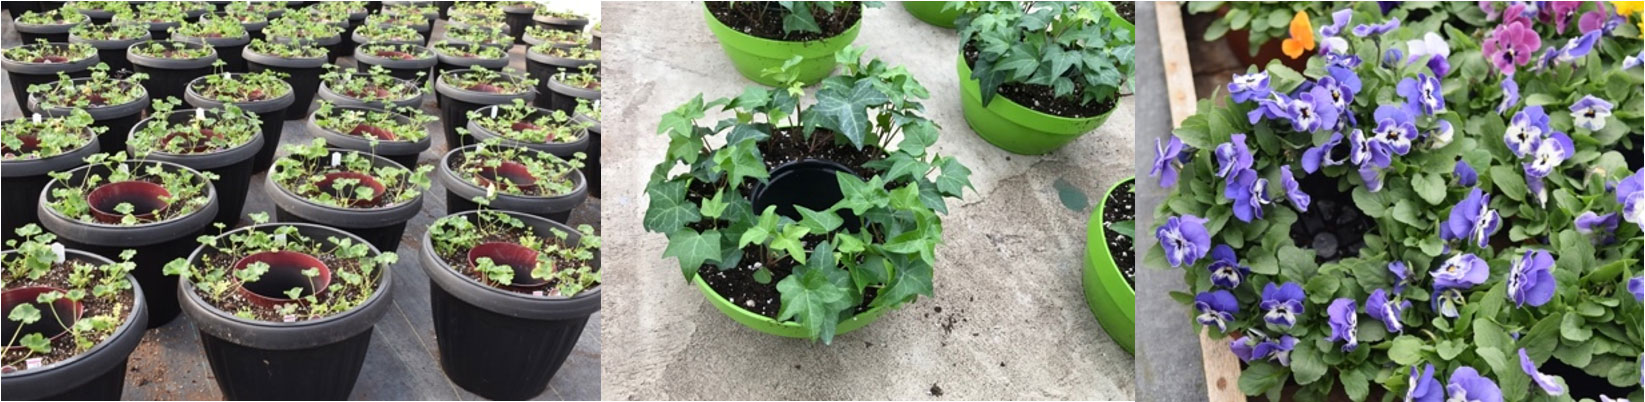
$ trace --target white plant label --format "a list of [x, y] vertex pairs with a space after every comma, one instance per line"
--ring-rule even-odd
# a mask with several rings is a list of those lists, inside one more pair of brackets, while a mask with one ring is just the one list
[[51, 249], [55, 257], [54, 262], [61, 263], [65, 261], [66, 257], [66, 251], [64, 246], [60, 243], [54, 243], [51, 245]]
[[26, 360], [26, 368], [31, 369], [37, 368], [43, 366], [43, 358], [37, 358], [31, 358]]
[[485, 149], [485, 143], [481, 143], [476, 145], [476, 153], [484, 153]]
[[295, 322], [297, 318], [295, 315], [287, 315], [283, 317], [282, 316], [282, 321], [288, 323]]
[[334, 151], [331, 155], [331, 166], [336, 167], [340, 165], [342, 155]]
[[229, 80], [231, 79], [230, 74], [231, 73], [225, 72], [221, 74], [223, 75], [222, 76], [223, 80]]
[[533, 295], [539, 297], [545, 297], [545, 295], [543, 291], [539, 290], [533, 292]]
[[283, 246], [287, 243], [286, 235], [283, 233], [273, 235], [276, 243]]
[[204, 109], [195, 109], [195, 119], [198, 120], [202, 120], [205, 118], [204, 113]]
[[490, 117], [492, 118], [496, 118], [497, 116], [498, 109], [500, 109], [500, 107], [493, 107], [490, 112]]
[[41, 115], [37, 113], [36, 113], [32, 115], [32, 122], [35, 123], [40, 123], [42, 119]]

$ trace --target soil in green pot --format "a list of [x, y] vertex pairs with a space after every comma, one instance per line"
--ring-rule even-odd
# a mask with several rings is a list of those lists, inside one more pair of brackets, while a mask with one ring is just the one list
[[[1115, 108], [1119, 97], [1115, 96], [1099, 101], [1083, 104], [1079, 103], [1079, 97], [1057, 98], [1054, 90], [1051, 86], [1006, 82], [998, 86], [998, 95], [1030, 109], [1051, 115], [1069, 118], [1087, 118], [1101, 115]], [[964, 51], [966, 63], [974, 69], [979, 53], [974, 44], [966, 44]], [[1083, 93], [1085, 85], [1080, 82], [1074, 82], [1073, 94]]]
[[1133, 242], [1133, 237], [1121, 234], [1111, 228], [1116, 222], [1135, 221], [1135, 206], [1134, 181], [1128, 181], [1117, 186], [1105, 201], [1103, 210], [1104, 234], [1108, 249], [1116, 265], [1123, 275], [1129, 285], [1134, 289], [1135, 264]]
[[1125, 20], [1132, 23], [1134, 26], [1135, 22], [1135, 3], [1128, 1], [1116, 1], [1111, 3], [1115, 8], [1116, 14]]
[[707, 8], [719, 21], [740, 32], [757, 37], [774, 40], [798, 42], [819, 40], [838, 36], [856, 24], [862, 17], [862, 7], [837, 7], [832, 13], [826, 12], [819, 8], [813, 8], [814, 18], [821, 32], [817, 33], [801, 32], [785, 33], [783, 20], [790, 13], [776, 2], [731, 2], [718, 1], [707, 3]]

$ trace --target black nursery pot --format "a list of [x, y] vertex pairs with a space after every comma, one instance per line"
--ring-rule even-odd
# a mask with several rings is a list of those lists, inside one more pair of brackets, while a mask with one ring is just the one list
[[[177, 296], [178, 280], [163, 275], [163, 267], [174, 259], [186, 257], [197, 244], [196, 237], [206, 233], [219, 208], [219, 199], [214, 189], [207, 189], [208, 203], [189, 214], [164, 221], [127, 226], [84, 222], [63, 215], [47, 205], [51, 189], [63, 187], [63, 183], [53, 180], [39, 196], [36, 211], [41, 224], [46, 230], [56, 234], [67, 247], [82, 250], [115, 260], [125, 249], [135, 249], [137, 253], [132, 260], [136, 265], [133, 274], [142, 288], [146, 289], [145, 300], [151, 310], [146, 328], [156, 328], [173, 320], [180, 313]], [[93, 170], [106, 176], [108, 169], [101, 165], [87, 165], [70, 171], [70, 183], [80, 183]], [[159, 165], [171, 172], [183, 171], [198, 177], [198, 172], [177, 164], [150, 160], [142, 163]]]
[[[466, 390], [487, 398], [499, 400], [524, 400], [540, 395], [572, 351], [590, 316], [600, 309], [600, 286], [589, 289], [570, 298], [524, 294], [494, 288], [461, 274], [452, 267], [433, 254], [432, 239], [425, 234], [420, 249], [421, 266], [430, 278], [430, 299], [441, 365], [448, 378]], [[522, 220], [538, 236], [551, 236], [551, 228], [569, 233], [566, 242], [574, 244], [580, 240], [580, 233], [562, 224], [519, 212], [501, 211]], [[466, 212], [461, 215], [472, 215], [476, 212]]]
[[[362, 136], [339, 132], [319, 126], [312, 114], [307, 120], [306, 124], [308, 132], [316, 137], [325, 139], [328, 145], [332, 147], [370, 153], [374, 152], [378, 156], [384, 157], [404, 167], [413, 167], [418, 166], [419, 155], [431, 146], [431, 137], [427, 136], [416, 142], [379, 138], [374, 150], [370, 140]], [[334, 109], [365, 111], [382, 111], [382, 109], [373, 107], [345, 106], [334, 106]], [[396, 120], [402, 123], [409, 123], [410, 118], [394, 112]]]
[[600, 165], [601, 143], [600, 122], [594, 118], [577, 113], [573, 118], [583, 122], [591, 122], [592, 124], [587, 130], [589, 142], [589, 147], [585, 152], [587, 157], [582, 171], [585, 178], [594, 178], [588, 181], [589, 192], [592, 197], [600, 198], [601, 181]]
[[243, 52], [244, 48], [251, 40], [250, 36], [232, 37], [215, 37], [199, 38], [179, 34], [173, 36], [172, 40], [195, 43], [203, 43], [214, 48], [218, 56], [226, 63], [225, 70], [231, 72], [248, 72]]
[[24, 44], [33, 44], [42, 39], [51, 43], [61, 43], [68, 42], [69, 32], [73, 27], [86, 23], [89, 19], [81, 19], [80, 21], [55, 24], [31, 24], [19, 22], [14, 19], [13, 23]]
[[[539, 92], [551, 92], [549, 85], [559, 73], [575, 74], [581, 72], [580, 67], [586, 65], [594, 65], [590, 73], [598, 74], [600, 63], [596, 60], [581, 60], [558, 57], [531, 51], [526, 51], [526, 62], [527, 72], [531, 78], [537, 79], [539, 83]], [[534, 106], [552, 109], [551, 96], [546, 96], [535, 101]], [[575, 108], [575, 100], [572, 100], [572, 107]]]
[[[763, 211], [769, 206], [775, 205], [777, 214], [799, 221], [804, 218], [794, 206], [800, 206], [819, 211], [828, 209], [843, 199], [843, 195], [837, 184], [836, 173], [843, 172], [853, 175], [857, 174], [848, 167], [831, 161], [814, 159], [806, 159], [782, 164], [771, 171], [769, 181], [764, 184], [756, 184], [751, 197], [752, 208], [756, 211]], [[844, 229], [854, 232], [860, 228], [860, 220], [849, 211], [838, 212], [844, 220]]]
[[[563, 223], [567, 222], [573, 209], [582, 204], [587, 198], [587, 183], [580, 171], [571, 176], [575, 187], [570, 194], [547, 197], [535, 197], [498, 193], [490, 203], [489, 209], [520, 212]], [[487, 190], [457, 176], [453, 169], [458, 154], [467, 154], [472, 152], [480, 145], [472, 145], [452, 150], [442, 157], [436, 168], [435, 180], [445, 187], [447, 198], [447, 213], [451, 214], [478, 209], [478, 205], [471, 201], [475, 197], [486, 196]]]
[[[352, 391], [368, 349], [374, 325], [391, 304], [393, 285], [392, 269], [379, 269], [378, 289], [363, 303], [351, 310], [319, 319], [287, 323], [243, 319], [210, 305], [195, 292], [193, 283], [186, 278], [172, 278], [181, 284], [175, 295], [181, 302], [183, 310], [198, 328], [202, 345], [220, 389], [228, 400], [346, 400]], [[295, 223], [280, 223], [253, 226], [234, 230], [226, 234], [247, 231], [272, 231], [275, 227], [296, 226], [301, 235], [324, 242], [327, 237], [350, 238], [357, 243], [363, 241], [347, 233], [324, 226]], [[200, 247], [187, 256], [192, 265], [214, 251]], [[379, 253], [373, 248], [372, 255]]]
[[171, 36], [170, 30], [180, 25], [182, 21], [169, 21], [163, 22], [149, 21], [147, 22], [140, 22], [148, 25], [148, 29], [152, 38], [155, 40], [169, 40]]
[[[67, 73], [70, 77], [77, 78], [89, 76], [88, 68], [98, 63], [100, 56], [93, 52], [90, 56], [77, 60], [71, 60], [64, 62], [34, 62], [13, 60], [8, 57], [0, 57], [0, 68], [4, 69], [9, 80], [16, 103], [21, 110], [28, 102], [28, 94], [26, 90], [29, 86], [57, 81], [59, 72]], [[69, 45], [62, 43], [53, 43], [44, 45], [63, 49]], [[41, 46], [43, 45], [24, 45], [28, 46]]]
[[[474, 138], [474, 142], [478, 143], [495, 138], [499, 139], [504, 146], [513, 147], [523, 147], [552, 154], [563, 159], [570, 159], [578, 152], [586, 152], [591, 145], [588, 133], [581, 133], [580, 138], [570, 142], [549, 143], [539, 142], [525, 142], [507, 138], [500, 134], [482, 126], [476, 120], [469, 120], [465, 127]], [[482, 116], [497, 112], [504, 105], [490, 105], [475, 110]], [[552, 114], [552, 110], [538, 109], [521, 121], [535, 120], [540, 117]]]
[[[253, 162], [253, 171], [262, 173], [271, 165], [282, 135], [284, 122], [281, 118], [287, 109], [294, 104], [295, 96], [290, 84], [286, 84], [288, 88], [283, 95], [277, 98], [258, 101], [233, 104], [246, 112], [255, 114], [259, 117], [262, 136], [264, 141]], [[200, 108], [220, 108], [226, 103], [203, 97], [194, 90], [195, 85], [204, 85], [204, 76], [189, 84], [185, 97], [190, 105]]]
[[[189, 59], [175, 59], [157, 58], [132, 52], [132, 48], [146, 45], [151, 42], [142, 42], [131, 45], [128, 49], [128, 57], [135, 67], [136, 71], [148, 74], [150, 78], [142, 83], [152, 99], [164, 99], [170, 97], [184, 99], [187, 85], [194, 80], [211, 72], [213, 63], [220, 57], [215, 51], [204, 57]], [[211, 48], [203, 44], [177, 41], [192, 49]]]
[[114, 14], [112, 11], [93, 9], [77, 9], [78, 12], [88, 17], [90, 23], [95, 24], [106, 24], [112, 21]]
[[587, 89], [568, 85], [555, 78], [551, 78], [547, 82], [546, 88], [548, 96], [539, 97], [536, 102], [540, 108], [543, 98], [548, 99], [546, 107], [550, 110], [562, 111], [568, 114], [574, 113], [579, 100], [585, 100], [591, 104], [600, 100], [600, 91]]
[[[437, 61], [436, 67], [434, 75], [438, 76], [448, 71], [468, 69], [477, 66], [484, 67], [491, 70], [501, 70], [509, 65], [509, 59], [506, 53], [506, 48], [504, 57], [491, 59], [485, 58], [456, 56], [443, 54], [438, 48], [431, 48], [436, 57]], [[491, 45], [480, 45], [490, 47], [498, 47]]]
[[265, 39], [278, 42], [287, 43], [298, 41], [307, 43], [327, 49], [327, 62], [335, 64], [340, 56], [346, 51], [351, 48], [342, 47], [342, 38], [340, 33], [332, 36], [325, 37], [297, 39], [282, 37], [269, 37]]
[[[436, 89], [441, 112], [441, 120], [444, 124], [444, 136], [448, 149], [452, 149], [473, 143], [467, 136], [460, 136], [456, 128], [468, 126], [467, 112], [484, 106], [510, 104], [515, 99], [523, 99], [530, 101], [538, 95], [533, 91], [527, 91], [517, 94], [501, 94], [472, 91], [464, 88], [458, 88], [447, 84], [442, 74], [436, 81]], [[517, 82], [522, 80], [516, 76], [504, 74], [509, 80]], [[468, 70], [452, 71], [452, 74], [460, 74]]]
[[[199, 171], [217, 174], [220, 178], [212, 183], [219, 200], [219, 210], [211, 222], [222, 223], [228, 227], [237, 226], [247, 197], [251, 178], [254, 173], [254, 158], [265, 145], [265, 139], [258, 134], [245, 143], [231, 148], [200, 153], [186, 154], [175, 154], [157, 151], [148, 153], [146, 159], [170, 162]], [[192, 120], [195, 113], [193, 109], [172, 112], [164, 118], [174, 124], [185, 124]], [[151, 117], [139, 123], [129, 132], [134, 134], [150, 124], [157, 117]], [[137, 149], [128, 146], [127, 150], [129, 154], [137, 155]], [[216, 109], [205, 111], [213, 114], [218, 113]]]
[[505, 21], [512, 36], [515, 44], [525, 44], [523, 37], [524, 32], [527, 26], [533, 25], [533, 18], [535, 10], [535, 6], [525, 6], [516, 4], [501, 7], [505, 14]]
[[[0, 375], [0, 381], [5, 384], [6, 398], [13, 400], [121, 400], [128, 358], [140, 342], [144, 332], [143, 327], [149, 320], [149, 311], [141, 284], [132, 287], [133, 305], [127, 319], [118, 326], [111, 335], [84, 353], [43, 367]], [[97, 265], [109, 264], [113, 262], [101, 256], [70, 249], [66, 251], [67, 258], [83, 261]], [[136, 282], [129, 274], [126, 280]], [[4, 253], [17, 252], [13, 250]]]
[[[318, 93], [320, 98], [339, 106], [356, 107], [383, 107], [384, 101], [366, 101], [339, 93], [331, 89], [328, 82], [322, 81]], [[388, 102], [397, 107], [419, 108], [422, 103], [423, 95], [421, 86], [412, 81], [396, 78], [395, 85], [419, 89], [416, 94], [405, 98]], [[358, 73], [354, 73], [355, 79], [367, 79], [365, 75]]]
[[[126, 148], [126, 141], [131, 129], [142, 117], [142, 112], [150, 103], [146, 89], [129, 81], [124, 81], [125, 85], [134, 85], [143, 91], [143, 95], [129, 102], [123, 104], [83, 108], [94, 120], [94, 125], [108, 128], [96, 138], [101, 150], [122, 150]], [[44, 108], [31, 96], [29, 104], [31, 110], [46, 116], [66, 116], [78, 108], [60, 107]], [[79, 84], [87, 81], [91, 78], [78, 78], [71, 80]]]
[[588, 25], [589, 20], [585, 18], [576, 18], [572, 19], [562, 18], [544, 15], [534, 15], [533, 20], [539, 28], [564, 31], [576, 32], [580, 32]]
[[[370, 243], [380, 251], [396, 251], [408, 221], [420, 212], [423, 198], [421, 193], [414, 199], [383, 207], [373, 208], [345, 208], [319, 204], [301, 197], [278, 184], [271, 175], [265, 181], [266, 192], [277, 208], [277, 219], [281, 222], [324, 224], [347, 232]], [[388, 159], [373, 155], [373, 167], [406, 167]]]
[[[41, 194], [51, 179], [47, 174], [51, 172], [70, 170], [83, 164], [84, 157], [100, 152], [98, 141], [88, 141], [77, 148], [71, 149], [57, 155], [38, 159], [16, 160], [0, 160], [0, 186], [4, 189], [0, 194], [0, 224], [0, 239], [8, 240], [16, 239], [15, 230], [28, 224], [39, 222], [36, 212], [36, 206], [40, 201]], [[10, 119], [3, 124], [9, 124], [17, 119]]]
[[[357, 70], [361, 72], [369, 72], [373, 66], [382, 66], [394, 77], [422, 84], [428, 80], [431, 73], [431, 69], [438, 63], [438, 59], [429, 51], [430, 57], [411, 59], [398, 59], [362, 52], [358, 46], [354, 54], [357, 65]], [[426, 47], [414, 44], [404, 45], [414, 50], [426, 51]], [[418, 76], [419, 72], [423, 74], [422, 78]]]
[[142, 36], [128, 39], [121, 39], [99, 40], [87, 39], [71, 33], [68, 42], [73, 43], [83, 43], [88, 44], [96, 48], [99, 55], [99, 61], [108, 65], [111, 73], [127, 70], [133, 70], [133, 66], [127, 56], [128, 48], [134, 44], [149, 41], [151, 37], [150, 33], [145, 32]]
[[272, 70], [287, 74], [286, 82], [291, 85], [293, 102], [281, 116], [281, 120], [294, 120], [306, 118], [308, 111], [320, 84], [320, 76], [324, 74], [325, 57], [303, 58], [285, 58], [253, 52], [248, 48], [242, 53], [247, 61], [249, 71], [254, 73]]

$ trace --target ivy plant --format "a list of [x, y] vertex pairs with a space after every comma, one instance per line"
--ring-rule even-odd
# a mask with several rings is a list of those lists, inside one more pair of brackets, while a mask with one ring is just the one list
[[472, 43], [484, 45], [511, 45], [513, 40], [506, 30], [488, 26], [467, 26], [465, 27], [451, 27], [447, 29], [444, 37], [447, 40], [460, 40], [468, 43]]
[[49, 10], [46, 10], [42, 12], [26, 11], [17, 17], [15, 21], [22, 24], [47, 25], [59, 25], [79, 23], [88, 20], [86, 16], [67, 7]]
[[978, 80], [984, 105], [989, 104], [1005, 85], [1025, 85], [1036, 91], [1048, 91], [1057, 99], [1084, 105], [1112, 100], [1133, 74], [1133, 56], [1135, 52], [1134, 28], [1114, 13], [1113, 5], [1107, 2], [988, 2], [979, 4], [979, 10], [961, 15], [957, 20], [967, 57], [973, 64], [970, 78]]
[[[823, 39], [831, 32], [824, 32], [824, 26], [836, 27], [842, 30], [861, 19], [861, 10], [865, 7], [882, 8], [883, 3], [875, 1], [862, 2], [848, 1], [777, 1], [773, 2], [736, 2], [714, 3], [710, 7], [711, 12], [724, 3], [724, 13], [715, 13], [721, 18], [729, 16], [737, 18], [752, 26], [750, 34], [771, 39], [786, 41], [807, 41]], [[765, 27], [767, 21], [781, 21], [781, 27]]]
[[443, 73], [443, 79], [448, 85], [473, 91], [494, 93], [515, 94], [533, 90], [537, 84], [537, 80], [532, 78], [524, 78], [509, 69], [501, 71], [490, 70], [480, 66], [474, 66], [466, 70], [448, 70]]
[[220, 72], [225, 63], [220, 59], [213, 64], [219, 68], [219, 73], [205, 75], [202, 80], [195, 82], [191, 89], [202, 97], [226, 103], [246, 103], [281, 98], [294, 90], [284, 79], [290, 75], [272, 69], [254, 73], [236, 73]]
[[363, 38], [373, 42], [382, 41], [411, 42], [421, 43], [423, 39], [423, 35], [409, 26], [390, 24], [371, 24], [359, 27], [355, 32]]
[[[2, 335], [7, 339], [3, 363], [8, 373], [46, 366], [87, 352], [112, 335], [119, 326], [130, 318], [133, 306], [128, 304], [134, 284], [128, 275], [137, 267], [131, 260], [136, 250], [125, 249], [120, 255], [120, 262], [99, 264], [68, 255], [63, 244], [56, 242], [56, 236], [31, 223], [14, 230], [19, 238], [6, 241], [6, 252], [0, 255], [0, 282], [8, 292], [14, 289], [43, 286], [55, 289], [40, 295], [29, 303], [20, 303], [3, 314], [16, 331]], [[54, 339], [39, 332], [23, 333], [25, 328], [43, 320], [58, 323], [55, 327], [66, 330], [61, 338]], [[49, 306], [63, 299], [79, 304], [82, 309], [78, 317], [59, 316], [56, 309], [39, 309], [37, 305]]]
[[129, 51], [135, 54], [158, 58], [183, 60], [202, 58], [213, 54], [215, 50], [208, 46], [191, 46], [187, 43], [178, 41], [156, 41], [152, 40], [133, 45]]

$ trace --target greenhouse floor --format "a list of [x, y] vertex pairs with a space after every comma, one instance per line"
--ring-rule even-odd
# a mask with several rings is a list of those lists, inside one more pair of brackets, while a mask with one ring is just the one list
[[[999, 150], [971, 132], [961, 116], [956, 73], [957, 33], [918, 21], [893, 2], [867, 12], [856, 45], [868, 47], [867, 55], [905, 66], [931, 91], [926, 114], [945, 129], [934, 151], [957, 157], [971, 169], [975, 190], [948, 202], [943, 243], [938, 248], [935, 295], [894, 310], [867, 327], [835, 338], [832, 345], [769, 336], [739, 325], [715, 309], [694, 287], [683, 281], [675, 258], [662, 258], [666, 237], [643, 231], [640, 222], [647, 204], [643, 189], [653, 166], [661, 159], [668, 141], [655, 133], [659, 116], [703, 92], [707, 98], [736, 96], [753, 83], [738, 74], [707, 29], [698, 3], [606, 3], [605, 100], [607, 125], [605, 190], [613, 197], [603, 260], [607, 266], [623, 268], [607, 272], [608, 294], [603, 309], [615, 317], [606, 323], [608, 397], [616, 400], [653, 399], [1040, 399], [1129, 400], [1134, 396], [1133, 358], [1104, 334], [1086, 304], [1080, 284], [1087, 218], [1106, 187], [1132, 175], [1133, 97], [1124, 97], [1104, 127], [1047, 156], [1020, 156]], [[1076, 211], [1059, 202], [1058, 181], [1064, 181], [1089, 197], [1089, 205]]]
[[[425, 227], [445, 212], [445, 190], [437, 183], [425, 194], [423, 212], [409, 223], [402, 239], [401, 260], [394, 268], [397, 275], [393, 306], [376, 327], [365, 362], [350, 399], [359, 400], [484, 400], [449, 381], [440, 367], [430, 308], [427, 277], [419, 265], [413, 245], [421, 242]], [[193, 324], [184, 316], [160, 328], [149, 330], [129, 360], [124, 400], [223, 400], [201, 347]], [[601, 391], [601, 313], [593, 314], [573, 352], [542, 394], [536, 400], [600, 400]], [[254, 175], [245, 213], [266, 212], [273, 216], [274, 206], [263, 194], [264, 174]], [[574, 211], [570, 223], [600, 225], [600, 200], [592, 198]], [[286, 121], [282, 143], [307, 143], [311, 140], [301, 120]], [[25, 116], [8, 94], [0, 108], [0, 118], [9, 119]], [[433, 163], [446, 149], [440, 141], [421, 155], [420, 164]], [[7, 23], [2, 44], [6, 49], [21, 44], [15, 30]], [[512, 57], [515, 69], [524, 70], [523, 46], [515, 46]], [[425, 97], [424, 112], [438, 116], [433, 94]], [[14, 88], [0, 73], [0, 91], [9, 94]], [[342, 58], [337, 64], [353, 69], [353, 58]], [[437, 122], [429, 127], [437, 137], [443, 127]], [[10, 15], [0, 14], [4, 21], [11, 21]], [[445, 32], [438, 25], [433, 32]]]

